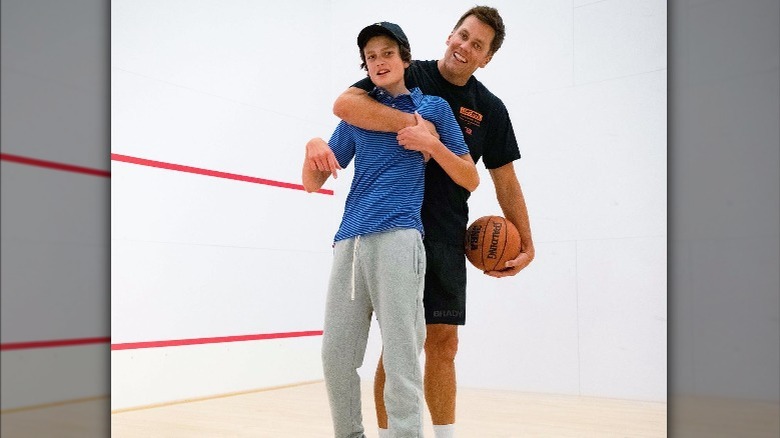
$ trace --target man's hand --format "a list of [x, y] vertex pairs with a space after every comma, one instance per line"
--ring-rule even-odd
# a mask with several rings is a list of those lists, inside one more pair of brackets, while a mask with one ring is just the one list
[[342, 170], [333, 152], [325, 141], [321, 138], [312, 138], [306, 145], [306, 156], [305, 161], [311, 170], [316, 170], [322, 172], [329, 172], [335, 178], [337, 178], [337, 170]]
[[511, 276], [515, 275], [531, 263], [535, 257], [535, 253], [525, 200], [520, 184], [515, 172], [513, 162], [488, 171], [493, 180], [498, 202], [505, 217], [514, 224], [518, 231], [521, 240], [519, 256], [512, 260], [506, 262], [504, 269], [500, 270], [485, 272], [486, 275], [498, 278]]
[[510, 260], [505, 263], [505, 269], [484, 272], [486, 275], [497, 278], [513, 276], [520, 272], [523, 269], [530, 264], [534, 257], [533, 250], [526, 252], [524, 247], [516, 259]]

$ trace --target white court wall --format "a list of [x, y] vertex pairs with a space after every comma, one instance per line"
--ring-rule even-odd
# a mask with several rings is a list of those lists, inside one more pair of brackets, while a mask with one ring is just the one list
[[[468, 324], [462, 329], [457, 377], [463, 386], [655, 400], [666, 399], [666, 3], [656, 0], [557, 1], [495, 1], [508, 27], [507, 41], [491, 63], [475, 75], [504, 100], [511, 114], [523, 157], [515, 166], [529, 205], [537, 260], [517, 277], [496, 281], [470, 268]], [[332, 238], [339, 221], [351, 172], [325, 185], [336, 194], [308, 194], [298, 190], [112, 161], [112, 345], [162, 342], [157, 348], [112, 350], [112, 410], [320, 379], [319, 336], [165, 347], [167, 341], [321, 330]], [[462, 1], [393, 2], [354, 1], [273, 3], [244, 1], [112, 1], [112, 153], [289, 183], [299, 183], [303, 146], [310, 136], [328, 136], [337, 123], [330, 106], [340, 92], [362, 76], [354, 37], [368, 23], [385, 19], [401, 24], [410, 38], [414, 58], [431, 60], [443, 54], [445, 38], [462, 12], [474, 4]], [[471, 218], [499, 212], [489, 176], [480, 162], [483, 184], [471, 200]], [[378, 330], [374, 329], [361, 375], [370, 380], [379, 352]]]
[[[222, 338], [321, 331], [331, 238], [338, 221], [339, 196], [347, 190], [338, 185], [336, 196], [170, 170], [113, 160], [112, 169], [112, 408], [116, 409], [321, 379], [318, 337], [298, 337], [219, 343]], [[286, 183], [299, 183], [304, 141], [335, 127], [328, 117], [333, 96], [322, 84], [327, 79], [330, 24], [326, 3], [310, 2], [304, 15], [296, 2], [148, 1], [112, 2], [112, 153]], [[154, 348], [116, 350], [118, 345], [154, 342]], [[171, 341], [199, 340], [195, 345], [171, 346]]]
[[2, 0], [2, 58], [2, 161], [0, 165], [0, 200], [2, 213], [0, 247], [0, 285], [2, 354], [0, 396], [2, 410], [106, 396], [108, 381], [107, 363], [109, 338], [108, 232], [109, 161], [106, 152], [108, 129], [107, 69], [102, 57], [109, 51], [107, 23], [108, 3], [100, 0], [56, 1]]

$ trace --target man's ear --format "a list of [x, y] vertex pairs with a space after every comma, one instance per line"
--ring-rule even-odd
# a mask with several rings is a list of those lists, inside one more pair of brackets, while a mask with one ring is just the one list
[[479, 65], [479, 68], [483, 68], [492, 60], [493, 54], [489, 54], [491, 55], [488, 55], [484, 62]]

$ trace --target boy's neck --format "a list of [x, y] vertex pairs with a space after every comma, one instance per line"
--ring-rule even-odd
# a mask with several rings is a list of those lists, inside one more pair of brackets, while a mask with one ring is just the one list
[[388, 87], [381, 87], [387, 92], [392, 96], [396, 97], [402, 94], [410, 94], [410, 91], [406, 88], [405, 83], [402, 81], [392, 85]]

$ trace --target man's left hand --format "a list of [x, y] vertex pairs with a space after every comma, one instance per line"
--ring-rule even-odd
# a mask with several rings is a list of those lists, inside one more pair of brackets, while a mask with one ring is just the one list
[[507, 267], [501, 270], [485, 271], [485, 275], [497, 278], [501, 278], [505, 277], [514, 276], [531, 263], [533, 258], [533, 254], [521, 250], [521, 252], [516, 259], [507, 261], [505, 265]]

